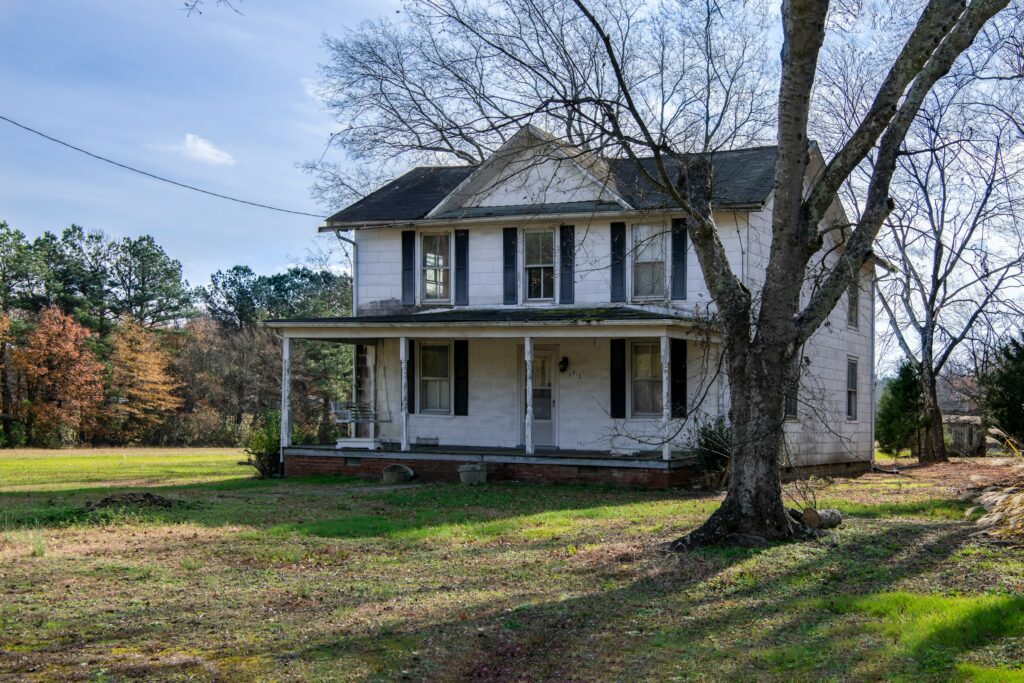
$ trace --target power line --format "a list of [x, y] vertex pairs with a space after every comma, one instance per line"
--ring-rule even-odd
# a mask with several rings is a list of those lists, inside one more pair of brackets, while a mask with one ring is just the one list
[[0, 119], [26, 131], [63, 146], [93, 158], [156, 180], [218, 198], [255, 207], [289, 214], [313, 217], [323, 219], [322, 215], [276, 207], [218, 193], [173, 180], [124, 164], [86, 150], [15, 121], [0, 114]]

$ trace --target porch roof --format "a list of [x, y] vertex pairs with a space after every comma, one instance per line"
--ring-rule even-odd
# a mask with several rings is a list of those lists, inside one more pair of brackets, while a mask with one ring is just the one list
[[494, 337], [531, 336], [643, 336], [647, 334], [663, 334], [676, 327], [682, 337], [684, 328], [693, 331], [698, 321], [694, 314], [664, 309], [648, 309], [625, 306], [613, 307], [457, 308], [420, 312], [351, 317], [278, 319], [264, 321], [263, 325], [279, 330], [287, 336], [340, 337], [363, 338], [405, 336], [488, 336]]

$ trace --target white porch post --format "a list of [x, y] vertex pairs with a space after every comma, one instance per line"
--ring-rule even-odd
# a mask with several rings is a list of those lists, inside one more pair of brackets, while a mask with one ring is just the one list
[[408, 374], [407, 374], [409, 358], [408, 357], [408, 348], [409, 346], [407, 337], [401, 337], [399, 341], [400, 347], [401, 397], [401, 451], [409, 451], [410, 447], [408, 427], [409, 410], [408, 399]]
[[526, 377], [525, 396], [526, 407], [525, 416], [525, 448], [527, 454], [534, 454], [533, 433], [533, 345], [533, 341], [531, 337], [525, 337], [524, 356]]
[[282, 339], [282, 365], [280, 419], [280, 463], [284, 464], [284, 449], [291, 445], [291, 417], [290, 413], [291, 371], [290, 338], [285, 335]]
[[[372, 414], [376, 415], [376, 349], [376, 340], [373, 346], [367, 346], [366, 353], [369, 378], [369, 406]], [[376, 422], [371, 422], [369, 426], [369, 437], [374, 443], [377, 435], [377, 427]]]
[[670, 345], [670, 338], [664, 334], [661, 338], [662, 388], [663, 417], [663, 434], [662, 455], [665, 460], [671, 459], [671, 445], [670, 441], [671, 433], [671, 387], [670, 380], [671, 376], [670, 367], [671, 358]]

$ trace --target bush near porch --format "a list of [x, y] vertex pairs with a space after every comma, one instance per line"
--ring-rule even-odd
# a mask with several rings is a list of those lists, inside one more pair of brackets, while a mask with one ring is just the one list
[[[662, 559], [651, 548], [696, 524], [718, 504], [714, 496], [570, 486], [501, 483], [475, 487], [441, 484], [388, 488], [332, 478], [256, 481], [235, 451], [133, 451], [0, 454], [0, 676], [26, 680], [185, 680], [722, 680], [1015, 680], [1024, 676], [1024, 550], [979, 543], [956, 495], [969, 476], [1000, 478], [1001, 468], [984, 459], [916, 468], [901, 476], [875, 474], [834, 482], [817, 497], [844, 512], [847, 523], [819, 541], [753, 550], [707, 550], [678, 558]], [[145, 491], [180, 502], [169, 508], [117, 505], [88, 510], [85, 504], [127, 491]]]

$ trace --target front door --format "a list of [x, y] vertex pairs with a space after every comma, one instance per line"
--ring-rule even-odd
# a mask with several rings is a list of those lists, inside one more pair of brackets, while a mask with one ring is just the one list
[[[556, 446], [556, 427], [555, 373], [556, 353], [554, 349], [543, 349], [537, 348], [534, 353], [533, 372], [533, 442], [535, 446], [541, 446], [552, 447]], [[522, 375], [525, 388], [525, 364]], [[523, 413], [525, 421], [525, 400]], [[523, 428], [525, 436], [525, 424]]]

